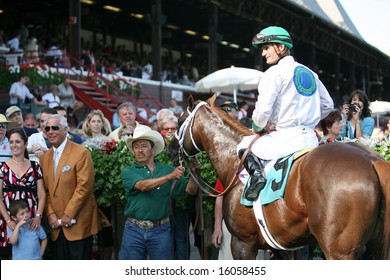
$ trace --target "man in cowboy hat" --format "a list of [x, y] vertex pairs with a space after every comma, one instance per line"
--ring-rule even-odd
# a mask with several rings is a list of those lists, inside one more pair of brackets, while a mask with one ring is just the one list
[[128, 202], [125, 208], [125, 215], [127, 218], [125, 225], [119, 259], [144, 259], [147, 254], [150, 259], [158, 260], [167, 259], [172, 259], [172, 247], [170, 217], [170, 208], [169, 206], [171, 186], [176, 179], [177, 181], [172, 193], [172, 199], [182, 196], [185, 191], [194, 195], [195, 191], [187, 187], [187, 178], [183, 177], [184, 173], [184, 168], [179, 166], [175, 168], [169, 165], [158, 162], [153, 158], [163, 151], [164, 147], [164, 140], [160, 133], [144, 125], [138, 125], [134, 131], [133, 138], [127, 139], [127, 146], [134, 155], [136, 163], [128, 167], [123, 170], [121, 176]]
[[0, 161], [3, 162], [7, 160], [11, 157], [12, 157], [12, 151], [11, 153], [9, 142], [7, 137], [6, 136], [7, 130], [11, 129], [17, 126], [17, 123], [12, 121], [8, 121], [4, 115], [0, 113]]

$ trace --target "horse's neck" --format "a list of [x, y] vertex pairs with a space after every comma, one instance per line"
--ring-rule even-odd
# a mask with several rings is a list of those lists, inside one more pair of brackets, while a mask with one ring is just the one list
[[207, 134], [207, 139], [208, 143], [204, 143], [204, 148], [218, 176], [226, 188], [230, 181], [237, 171], [239, 164], [239, 159], [236, 153], [236, 149], [238, 144], [242, 137], [239, 133], [229, 126], [223, 125], [219, 121], [211, 125], [206, 123], [203, 124], [203, 129], [206, 136]]

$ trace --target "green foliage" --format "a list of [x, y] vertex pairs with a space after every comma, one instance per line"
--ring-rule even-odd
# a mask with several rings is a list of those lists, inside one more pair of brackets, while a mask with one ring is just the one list
[[21, 74], [27, 75], [31, 82], [33, 86], [40, 85], [44, 86], [48, 86], [54, 84], [58, 85], [63, 81], [63, 77], [55, 71], [50, 69], [47, 65], [41, 64], [22, 64], [9, 67], [0, 67], [0, 87], [4, 88], [9, 89], [14, 82], [18, 81]]
[[98, 205], [102, 207], [109, 207], [117, 200], [121, 201], [124, 205], [126, 203], [126, 199], [121, 179], [121, 172], [124, 168], [133, 164], [134, 162], [134, 156], [128, 149], [124, 141], [115, 142], [115, 146], [110, 149], [102, 149], [98, 147], [89, 147], [94, 165], [95, 173], [95, 194]]

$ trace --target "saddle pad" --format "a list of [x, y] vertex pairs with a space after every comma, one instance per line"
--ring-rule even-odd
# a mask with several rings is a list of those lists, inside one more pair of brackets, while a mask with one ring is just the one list
[[[266, 185], [260, 193], [260, 201], [262, 205], [268, 204], [284, 197], [284, 194], [288, 177], [293, 163], [295, 160], [312, 150], [312, 148], [308, 148], [287, 156], [271, 162], [269, 163], [270, 167], [268, 165], [265, 169], [267, 170], [266, 175]], [[241, 198], [240, 203], [246, 206], [253, 206], [253, 202], [246, 200], [242, 195]], [[245, 181], [245, 185], [243, 193], [245, 193], [245, 189], [249, 186], [250, 180]]]

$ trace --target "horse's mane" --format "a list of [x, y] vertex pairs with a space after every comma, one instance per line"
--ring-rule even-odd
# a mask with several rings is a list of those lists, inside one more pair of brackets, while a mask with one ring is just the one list
[[222, 118], [223, 122], [229, 126], [234, 130], [245, 136], [253, 134], [252, 133], [252, 132], [240, 122], [235, 120], [231, 117], [224, 111], [220, 108], [216, 106], [215, 106], [214, 102], [215, 100], [214, 96], [208, 100], [208, 104], [210, 105], [211, 110], [215, 112]]

